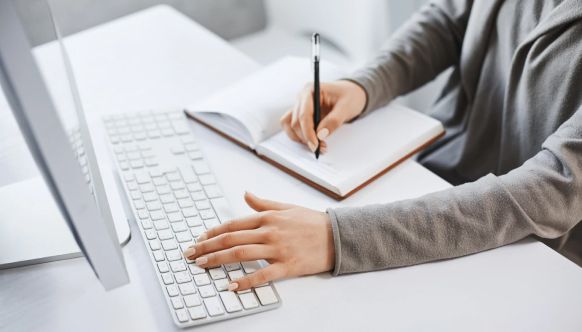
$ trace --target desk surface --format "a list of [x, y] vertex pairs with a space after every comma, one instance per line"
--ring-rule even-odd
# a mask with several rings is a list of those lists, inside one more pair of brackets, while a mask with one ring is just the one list
[[[463, 258], [397, 269], [332, 278], [327, 274], [277, 282], [276, 286], [283, 300], [283, 306], [277, 310], [198, 328], [205, 331], [223, 331], [229, 329], [261, 331], [336, 330], [514, 330], [533, 331], [537, 330], [578, 331], [582, 329], [582, 316], [578, 313], [582, 304], [582, 270], [540, 243], [532, 240], [524, 240], [516, 244]], [[157, 7], [76, 35], [70, 39], [69, 47], [85, 105], [89, 112], [181, 107], [256, 69], [257, 64], [193, 22], [166, 7]], [[168, 331], [174, 328], [142, 242], [133, 239], [123, 250], [131, 281], [130, 285], [105, 293], [82, 258], [8, 270], [0, 271], [0, 330], [85, 331]], [[340, 204], [259, 160], [255, 156], [199, 126], [191, 124], [212, 167], [237, 214], [250, 213], [241, 198], [245, 189], [275, 199], [288, 201], [319, 209]], [[341, 204], [356, 205], [404, 199], [447, 188], [448, 184], [413, 161], [407, 161]], [[50, 64], [41, 47], [38, 57]]]

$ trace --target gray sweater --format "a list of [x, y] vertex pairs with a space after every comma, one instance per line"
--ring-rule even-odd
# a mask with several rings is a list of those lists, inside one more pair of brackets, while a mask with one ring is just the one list
[[349, 78], [364, 87], [368, 95], [368, 105], [364, 114], [424, 84], [449, 67], [454, 68], [449, 80], [429, 114], [442, 122], [447, 130], [446, 136], [419, 157], [421, 163], [456, 186], [450, 189], [406, 201], [355, 208], [330, 209], [336, 254], [334, 275], [409, 265], [470, 254], [512, 243], [531, 234], [546, 240], [573, 259], [582, 256], [582, 226], [576, 227], [582, 217], [582, 0], [443, 0], [431, 2], [417, 13], [397, 32], [374, 60]]

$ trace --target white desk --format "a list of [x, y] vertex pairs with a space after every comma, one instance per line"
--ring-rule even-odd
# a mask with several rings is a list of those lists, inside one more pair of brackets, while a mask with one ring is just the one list
[[[276, 286], [283, 300], [283, 306], [274, 311], [201, 327], [202, 331], [264, 331], [447, 330], [582, 331], [582, 270], [540, 243], [530, 239], [516, 244], [463, 258], [405, 268], [333, 278], [327, 274], [277, 282]], [[74, 36], [69, 46], [85, 103], [90, 112], [115, 109], [124, 110], [180, 107], [255, 69], [256, 64], [196, 24], [166, 7], [158, 7]], [[0, 271], [0, 331], [168, 331], [174, 328], [142, 243], [133, 239], [123, 250], [132, 283], [109, 293], [104, 292], [84, 260], [78, 259]], [[199, 126], [192, 124], [215, 173], [237, 213], [244, 214], [250, 212], [240, 199], [245, 189], [261, 195], [321, 209], [337, 203], [258, 159], [253, 155]], [[414, 162], [408, 161], [343, 203], [353, 205], [409, 198], [445, 188], [449, 185]]]

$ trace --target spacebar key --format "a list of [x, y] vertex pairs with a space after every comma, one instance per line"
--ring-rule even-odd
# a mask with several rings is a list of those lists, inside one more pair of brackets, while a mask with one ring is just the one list
[[227, 222], [234, 218], [234, 216], [232, 213], [230, 206], [227, 201], [224, 197], [219, 197], [221, 198], [215, 198], [210, 200], [213, 207], [221, 223]]

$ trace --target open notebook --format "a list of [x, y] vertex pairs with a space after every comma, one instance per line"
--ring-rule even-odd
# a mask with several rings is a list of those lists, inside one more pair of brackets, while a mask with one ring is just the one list
[[[356, 121], [344, 125], [328, 138], [328, 152], [316, 160], [313, 153], [306, 146], [291, 141], [281, 129], [279, 121], [282, 115], [294, 105], [297, 94], [304, 85], [312, 80], [309, 60], [305, 58], [286, 57], [225, 88], [202, 102], [188, 107], [186, 111], [192, 118], [254, 152], [260, 157], [338, 200], [347, 197], [397, 164], [432, 143], [444, 133], [441, 123], [423, 114], [393, 103], [386, 107], [376, 110]], [[330, 63], [322, 62], [321, 67], [322, 82], [334, 80], [346, 75]]]

